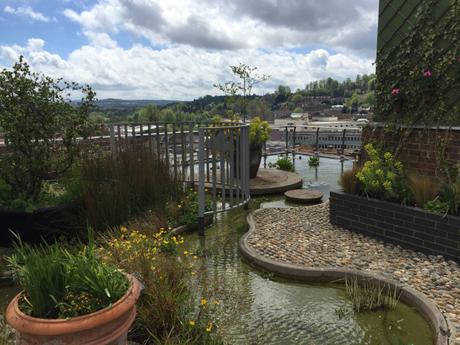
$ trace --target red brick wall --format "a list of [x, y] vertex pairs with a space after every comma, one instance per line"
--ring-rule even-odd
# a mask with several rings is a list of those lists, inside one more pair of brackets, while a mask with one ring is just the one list
[[[398, 146], [400, 150], [400, 159], [404, 164], [408, 170], [422, 174], [432, 176], [437, 176], [440, 174], [439, 163], [443, 160], [452, 163], [460, 163], [460, 128], [443, 129], [427, 128], [410, 128], [406, 134], [386, 132], [383, 127], [367, 127], [363, 129], [362, 136], [363, 146], [370, 142], [379, 143], [383, 143], [387, 149], [392, 150]], [[438, 145], [441, 140], [445, 142], [445, 145]], [[445, 147], [444, 154], [439, 147]]]

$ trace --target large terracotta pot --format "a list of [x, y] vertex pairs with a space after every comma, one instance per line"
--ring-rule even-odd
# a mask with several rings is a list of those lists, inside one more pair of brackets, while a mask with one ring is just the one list
[[6, 320], [16, 331], [16, 345], [23, 345], [127, 345], [127, 333], [135, 318], [136, 314], [136, 303], [139, 297], [141, 288], [139, 281], [130, 275], [131, 286], [124, 296], [110, 307], [98, 311], [90, 314], [69, 319], [44, 319], [31, 317], [21, 312], [18, 307], [18, 302], [21, 296], [21, 292], [9, 303], [6, 313]]
[[250, 178], [252, 179], [256, 177], [259, 169], [262, 156], [262, 143], [260, 144], [252, 144], [251, 142], [250, 147]]

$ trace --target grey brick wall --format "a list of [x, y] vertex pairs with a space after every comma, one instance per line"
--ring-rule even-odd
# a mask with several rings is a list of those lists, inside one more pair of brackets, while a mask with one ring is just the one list
[[431, 255], [442, 255], [449, 259], [460, 261], [460, 217], [449, 216], [443, 217], [420, 209], [374, 199], [341, 193], [330, 192], [330, 220], [332, 224], [342, 227], [351, 231], [357, 232], [395, 244]]

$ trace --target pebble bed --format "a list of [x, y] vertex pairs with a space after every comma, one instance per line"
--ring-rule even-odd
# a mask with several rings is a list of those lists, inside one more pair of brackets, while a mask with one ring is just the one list
[[402, 248], [396, 245], [385, 244], [381, 241], [332, 225], [329, 221], [329, 203], [324, 203], [319, 205], [293, 208], [270, 208], [262, 209], [254, 214], [255, 229], [248, 237], [247, 241], [250, 246], [261, 255], [277, 261], [302, 265], [310, 267], [342, 267], [378, 273], [410, 286], [423, 293], [436, 304], [456, 329], [455, 340], [455, 345], [460, 345], [460, 265], [453, 261], [447, 261], [441, 256], [432, 256]]

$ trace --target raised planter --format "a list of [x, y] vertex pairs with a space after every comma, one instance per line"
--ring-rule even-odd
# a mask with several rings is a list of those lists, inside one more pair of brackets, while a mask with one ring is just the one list
[[131, 286], [123, 297], [111, 306], [90, 314], [77, 317], [70, 319], [59, 319], [55, 320], [36, 318], [26, 315], [19, 310], [18, 304], [21, 294], [19, 294], [9, 303], [6, 313], [6, 320], [16, 331], [16, 345], [40, 345], [44, 344], [63, 345], [127, 345], [127, 333], [135, 318], [136, 314], [136, 302], [139, 297], [141, 288], [139, 281], [130, 275]]
[[43, 238], [47, 239], [51, 239], [61, 234], [71, 232], [75, 233], [80, 230], [80, 209], [78, 203], [70, 203], [64, 205], [42, 208], [32, 212], [28, 212], [10, 209], [0, 208], [0, 246], [9, 246], [15, 237], [12, 232], [18, 234], [23, 241], [35, 243], [40, 242]]
[[460, 262], [460, 217], [451, 216], [449, 215], [444, 217], [421, 209], [364, 197], [342, 193], [330, 192], [330, 220], [332, 224], [394, 244], [430, 255], [442, 255], [447, 258]]

